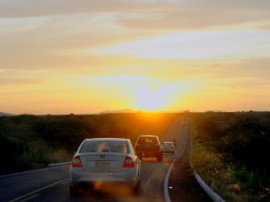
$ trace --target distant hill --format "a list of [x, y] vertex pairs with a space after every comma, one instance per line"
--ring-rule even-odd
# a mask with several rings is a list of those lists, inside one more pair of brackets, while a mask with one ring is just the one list
[[108, 110], [100, 112], [100, 114], [113, 113], [131, 113], [135, 112], [129, 109], [123, 109], [121, 110]]
[[16, 115], [8, 113], [0, 112], [0, 117], [3, 116], [14, 116]]

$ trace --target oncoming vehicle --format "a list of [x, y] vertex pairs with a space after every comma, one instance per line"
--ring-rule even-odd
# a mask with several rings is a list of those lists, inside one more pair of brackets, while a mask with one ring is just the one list
[[94, 138], [92, 139], [85, 139], [80, 145], [72, 160], [70, 170], [69, 172], [70, 176], [70, 194], [75, 195], [79, 193], [79, 189], [84, 186], [94, 187], [95, 183], [99, 183], [108, 184], [112, 183], [121, 185], [122, 184], [127, 185], [133, 189], [135, 193], [138, 193], [140, 189], [141, 177], [141, 163], [140, 159], [136, 156], [131, 142], [129, 139], [115, 138]]
[[137, 139], [135, 146], [136, 153], [139, 157], [141, 159], [144, 157], [156, 157], [157, 161], [162, 161], [163, 159], [162, 145], [161, 144], [158, 136], [154, 135], [140, 135]]
[[167, 141], [168, 142], [163, 142], [162, 145], [162, 150], [164, 154], [170, 154], [174, 155], [175, 153], [175, 148], [173, 142]]

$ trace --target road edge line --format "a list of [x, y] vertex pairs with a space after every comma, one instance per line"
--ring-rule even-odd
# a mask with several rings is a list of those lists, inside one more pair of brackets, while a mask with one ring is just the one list
[[225, 200], [223, 199], [215, 192], [207, 185], [199, 175], [196, 170], [192, 168], [193, 169], [193, 173], [197, 181], [204, 190], [214, 202], [225, 202]]
[[[203, 180], [197, 172], [193, 166], [192, 162], [190, 161], [189, 160], [190, 164], [190, 165], [193, 171], [193, 175], [194, 175], [196, 179], [199, 184], [203, 189], [209, 196], [214, 202], [225, 202], [225, 200], [221, 197], [208, 186]], [[192, 135], [191, 137], [191, 152], [192, 150]]]
[[175, 158], [168, 171], [165, 178], [164, 187], [164, 191], [165, 201], [167, 202], [171, 202], [171, 200], [169, 194], [168, 188], [168, 184], [170, 173], [174, 165], [175, 161], [179, 159], [182, 155], [186, 148], [188, 140], [187, 142], [188, 135], [187, 137], [186, 135], [186, 140], [184, 149], [182, 151], [177, 157], [178, 158]]

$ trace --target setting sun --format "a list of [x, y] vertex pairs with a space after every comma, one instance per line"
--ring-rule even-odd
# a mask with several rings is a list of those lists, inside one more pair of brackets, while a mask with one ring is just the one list
[[148, 111], [162, 110], [160, 109], [167, 107], [169, 101], [166, 97], [166, 92], [162, 92], [162, 90], [161, 89], [157, 89], [143, 88], [144, 89], [139, 89], [136, 91], [135, 98], [135, 106], [140, 109]]

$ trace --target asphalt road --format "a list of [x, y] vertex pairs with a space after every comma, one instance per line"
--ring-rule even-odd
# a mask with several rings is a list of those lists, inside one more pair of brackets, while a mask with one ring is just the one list
[[[176, 155], [164, 155], [164, 160], [158, 163], [155, 158], [144, 158], [142, 164], [142, 185], [141, 192], [137, 195], [132, 194], [128, 187], [118, 187], [114, 186], [98, 188], [95, 192], [86, 189], [82, 189], [79, 196], [70, 196], [69, 191], [69, 183], [68, 174], [69, 166], [60, 166], [37, 170], [33, 172], [29, 172], [0, 177], [0, 201], [27, 201], [31, 202], [35, 201], [42, 202], [54, 201], [61, 202], [85, 201], [128, 202], [136, 201], [137, 202], [153, 202], [186, 201], [193, 202], [191, 201], [205, 202], [211, 200], [196, 182], [188, 162], [190, 150], [190, 126], [181, 126], [180, 122], [176, 121], [164, 135], [161, 141], [172, 141], [175, 137], [177, 141]], [[171, 175], [167, 176], [167, 172], [171, 168]], [[173, 167], [171, 167], [172, 163], [177, 158]], [[168, 183], [166, 184], [166, 178]]]

